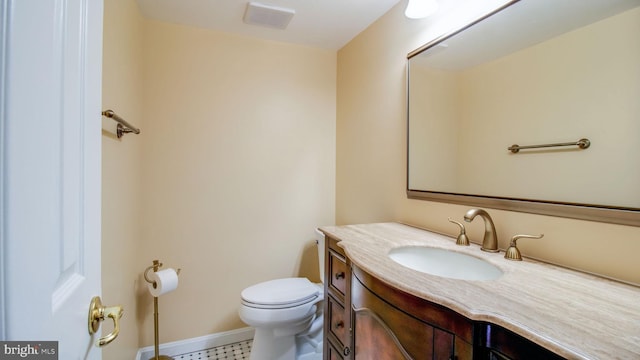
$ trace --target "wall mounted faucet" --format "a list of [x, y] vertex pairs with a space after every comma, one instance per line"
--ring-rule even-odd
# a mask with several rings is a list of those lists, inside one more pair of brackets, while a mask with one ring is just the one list
[[493, 222], [489, 214], [485, 210], [479, 209], [471, 209], [464, 215], [464, 220], [467, 222], [471, 222], [476, 216], [480, 216], [484, 221], [485, 227], [485, 231], [481, 248], [481, 250], [489, 252], [498, 252], [497, 237], [495, 227]]

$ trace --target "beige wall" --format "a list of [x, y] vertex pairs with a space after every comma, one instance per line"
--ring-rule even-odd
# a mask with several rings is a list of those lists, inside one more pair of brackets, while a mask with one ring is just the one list
[[[426, 42], [474, 17], [501, 2], [497, 1], [483, 3], [488, 8], [472, 10], [474, 1], [446, 2], [437, 16], [423, 20], [407, 20], [403, 14], [405, 3], [400, 3], [338, 52], [338, 68], [336, 221], [340, 224], [386, 221], [402, 221], [455, 235], [458, 227], [448, 222], [447, 217], [460, 219], [469, 207], [409, 199], [405, 195], [406, 177], [406, 90], [405, 86], [406, 54]], [[519, 246], [525, 255], [534, 256], [566, 266], [598, 273], [640, 284], [640, 266], [637, 261], [637, 255], [640, 251], [640, 228], [495, 210], [488, 210], [495, 220], [501, 248], [505, 248], [510, 237], [518, 233], [545, 234], [542, 240], [522, 241]], [[484, 228], [481, 222], [477, 221], [466, 226], [471, 239], [481, 239]], [[455, 10], [445, 6], [459, 6]]]
[[[149, 20], [145, 29], [144, 103], [146, 126], [143, 139], [142, 260], [160, 259], [169, 266], [182, 268], [179, 290], [160, 298], [162, 322], [161, 342], [173, 341], [246, 326], [237, 317], [241, 290], [250, 285], [270, 279], [300, 275], [318, 279], [314, 228], [334, 222], [335, 196], [335, 146], [336, 52], [254, 39]], [[149, 311], [151, 297], [145, 296], [139, 299], [145, 311], [141, 345], [152, 344], [153, 319]]]
[[[142, 20], [138, 14], [136, 2], [128, 0], [109, 0], [104, 2], [103, 81], [103, 109], [112, 109], [133, 124], [143, 129], [142, 135], [127, 135], [120, 140], [115, 137], [115, 121], [103, 118], [102, 154], [102, 299], [104, 304], [111, 305], [121, 304], [125, 310], [121, 323], [121, 333], [115, 342], [104, 348], [103, 353], [105, 359], [133, 359], [139, 346], [139, 341], [136, 290], [139, 281], [140, 265], [138, 258], [141, 235], [141, 141], [145, 131], [142, 102], [143, 86], [141, 73], [143, 68], [141, 47], [142, 41]], [[111, 331], [112, 325], [105, 323], [103, 330], [104, 334]]]
[[246, 326], [236, 316], [242, 289], [252, 284], [277, 277], [304, 276], [318, 282], [317, 253], [314, 241], [314, 227], [335, 222], [335, 154], [336, 52], [239, 37], [217, 32], [142, 20], [133, 0], [105, 0], [103, 108], [111, 108], [142, 129], [141, 135], [127, 135], [120, 141], [114, 138], [115, 122], [103, 120], [103, 301], [126, 307], [120, 337], [104, 350], [104, 359], [133, 358], [138, 348], [153, 345], [153, 299], [146, 290], [142, 272], [156, 258], [169, 267], [182, 267], [179, 289], [160, 298], [160, 343], [175, 341]]

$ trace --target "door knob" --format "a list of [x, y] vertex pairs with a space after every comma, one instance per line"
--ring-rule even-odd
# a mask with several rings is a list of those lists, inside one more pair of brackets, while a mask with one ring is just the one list
[[96, 296], [91, 301], [89, 309], [88, 322], [89, 334], [92, 335], [97, 332], [100, 326], [100, 322], [110, 317], [114, 323], [114, 330], [109, 334], [101, 338], [96, 342], [96, 346], [101, 347], [110, 343], [118, 336], [120, 330], [119, 321], [123, 314], [123, 308], [120, 306], [107, 307], [103, 306], [100, 297]]

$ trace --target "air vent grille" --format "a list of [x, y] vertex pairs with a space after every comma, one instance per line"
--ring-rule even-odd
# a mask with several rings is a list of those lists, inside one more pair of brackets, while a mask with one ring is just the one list
[[286, 8], [279, 7], [253, 2], [248, 2], [246, 10], [243, 19], [244, 22], [248, 24], [280, 29], [285, 29], [288, 25], [295, 13], [295, 10]]

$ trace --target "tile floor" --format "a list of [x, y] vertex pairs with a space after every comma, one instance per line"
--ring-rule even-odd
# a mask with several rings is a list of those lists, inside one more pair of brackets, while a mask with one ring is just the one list
[[249, 340], [240, 342], [194, 352], [173, 356], [173, 360], [237, 360], [248, 359], [251, 351], [252, 340]]

